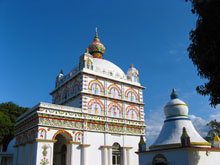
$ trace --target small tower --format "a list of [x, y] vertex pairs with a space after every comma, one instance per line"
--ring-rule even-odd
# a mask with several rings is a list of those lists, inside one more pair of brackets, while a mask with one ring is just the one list
[[182, 147], [189, 147], [190, 145], [190, 137], [188, 135], [185, 127], [183, 127], [183, 130], [181, 138], [181, 143]]
[[220, 139], [218, 135], [216, 134], [213, 141], [213, 147], [216, 148], [220, 148]]
[[127, 72], [127, 79], [133, 82], [139, 82], [139, 73], [137, 69], [135, 68], [134, 67], [132, 63], [131, 65]]
[[55, 87], [57, 87], [59, 82], [62, 78], [64, 75], [63, 74], [63, 70], [62, 68], [59, 74], [56, 78], [56, 82]]
[[146, 142], [144, 140], [143, 135], [141, 135], [139, 145], [139, 152], [146, 151]]

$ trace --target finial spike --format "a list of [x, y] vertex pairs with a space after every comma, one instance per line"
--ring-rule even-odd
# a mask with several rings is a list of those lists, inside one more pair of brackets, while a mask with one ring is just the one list
[[63, 69], [61, 69], [60, 74], [63, 74]]
[[95, 38], [98, 38], [98, 28], [96, 26]]
[[171, 99], [174, 99], [178, 98], [178, 93], [176, 93], [176, 89], [173, 88], [170, 98], [171, 96]]
[[131, 64], [131, 68], [132, 67], [135, 65]]

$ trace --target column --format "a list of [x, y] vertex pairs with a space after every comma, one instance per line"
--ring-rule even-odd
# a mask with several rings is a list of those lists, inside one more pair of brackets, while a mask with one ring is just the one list
[[72, 144], [67, 144], [67, 149], [66, 162], [67, 165], [71, 165], [72, 149]]
[[20, 163], [21, 165], [25, 165], [26, 164], [25, 161], [25, 156], [26, 158], [25, 153], [26, 155], [25, 150], [25, 145], [23, 143], [21, 146], [21, 159]]
[[86, 155], [86, 150], [88, 149], [85, 149], [91, 145], [88, 144], [82, 144], [80, 145], [81, 149], [81, 161], [82, 165], [87, 165], [87, 159], [86, 161], [87, 156]]
[[80, 144], [80, 142], [70, 142], [71, 148], [71, 165], [77, 165], [81, 164], [81, 160], [79, 159], [81, 156], [81, 150], [79, 146]]
[[131, 165], [130, 160], [131, 159], [130, 154], [130, 149], [127, 149], [127, 165]]
[[122, 148], [123, 159], [122, 160], [122, 165], [127, 165], [127, 153], [126, 148]]
[[107, 164], [108, 162], [107, 149], [106, 147], [102, 147], [102, 165], [109, 165]]
[[108, 165], [112, 165], [112, 148], [109, 148], [108, 151]]

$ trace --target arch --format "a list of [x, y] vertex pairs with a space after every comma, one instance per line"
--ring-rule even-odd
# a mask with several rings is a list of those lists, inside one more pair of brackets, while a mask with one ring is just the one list
[[152, 161], [152, 164], [155, 165], [168, 165], [168, 162], [165, 156], [161, 154], [156, 154], [158, 155], [155, 155]]
[[[78, 81], [74, 81], [71, 88], [71, 94], [75, 95], [77, 93], [80, 91], [80, 83]], [[77, 89], [77, 88], [79, 88]], [[78, 91], [77, 90], [78, 90]]]
[[105, 108], [105, 107], [101, 100], [94, 98], [95, 99], [91, 99], [88, 103], [89, 113], [92, 113], [97, 115], [101, 115], [102, 114], [103, 116]]
[[139, 99], [139, 95], [138, 94], [133, 88], [130, 88], [125, 91], [125, 96], [128, 97], [128, 93], [131, 91], [135, 94], [137, 99]]
[[109, 84], [108, 91], [110, 93], [111, 88], [115, 87], [115, 88], [119, 90], [120, 95], [122, 95], [122, 91], [120, 87], [116, 84], [115, 83], [110, 85]]
[[108, 106], [108, 116], [117, 117], [122, 117], [122, 113], [123, 109], [122, 111], [122, 106], [116, 102], [111, 102]]
[[47, 133], [46, 129], [42, 128], [41, 128], [37, 130], [39, 131], [38, 132], [40, 132], [42, 130], [43, 130]]
[[93, 102], [100, 104], [102, 109], [104, 109], [104, 105], [101, 100], [100, 100], [96, 98], [92, 99], [88, 102], [88, 107], [91, 108], [92, 103], [95, 103]]
[[59, 130], [53, 135], [53, 136], [52, 140], [56, 140], [55, 139], [58, 134], [61, 134], [65, 136], [66, 138], [65, 134], [69, 136], [70, 141], [73, 141], [73, 138], [71, 134], [67, 131], [63, 129]]
[[82, 132], [79, 132], [75, 133], [75, 142], [82, 142], [83, 133]]
[[66, 99], [65, 100], [69, 97], [69, 86], [68, 88], [67, 85], [63, 91], [62, 95], [62, 99]]
[[121, 151], [121, 147], [119, 143], [115, 142], [112, 146], [112, 165], [120, 165], [122, 162]]
[[115, 105], [117, 105], [119, 108], [121, 113], [122, 111], [122, 107], [119, 103], [115, 102], [111, 102], [108, 106], [108, 111], [111, 111], [110, 107], [111, 108], [110, 106]]
[[96, 78], [95, 80], [91, 80], [88, 85], [88, 88], [91, 89], [92, 89], [91, 86], [95, 83], [101, 87], [101, 91], [104, 91], [105, 89], [104, 85], [98, 80]]
[[47, 133], [46, 129], [42, 128], [41, 128], [38, 130], [39, 134], [39, 138], [42, 139], [46, 139]]
[[126, 110], [126, 118], [128, 118], [134, 120], [138, 120], [139, 118], [139, 114], [140, 114], [138, 109], [134, 106], [131, 105], [127, 107]]

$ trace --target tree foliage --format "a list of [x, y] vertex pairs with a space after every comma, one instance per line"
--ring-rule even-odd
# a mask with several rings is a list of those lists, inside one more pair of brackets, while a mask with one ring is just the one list
[[24, 113], [24, 112], [28, 110], [28, 108], [21, 107], [11, 102], [6, 102], [8, 103], [1, 103], [0, 106], [0, 143], [3, 147], [3, 151], [6, 151], [8, 143], [12, 140], [15, 134], [15, 130], [14, 126], [16, 122], [18, 116], [19, 116]]
[[210, 104], [211, 106], [216, 107], [217, 104], [220, 104], [220, 0], [185, 0], [192, 2], [192, 12], [198, 16], [196, 27], [196, 29], [190, 32], [190, 38], [192, 42], [188, 47], [189, 57], [197, 67], [199, 77], [209, 80], [202, 85], [196, 87], [198, 93], [205, 96], [209, 96]]
[[213, 120], [211, 121], [206, 125], [209, 127], [209, 131], [208, 132], [207, 137], [205, 137], [206, 140], [210, 142], [212, 142], [214, 138], [215, 134], [216, 135], [220, 136], [220, 122], [215, 121], [217, 120]]

